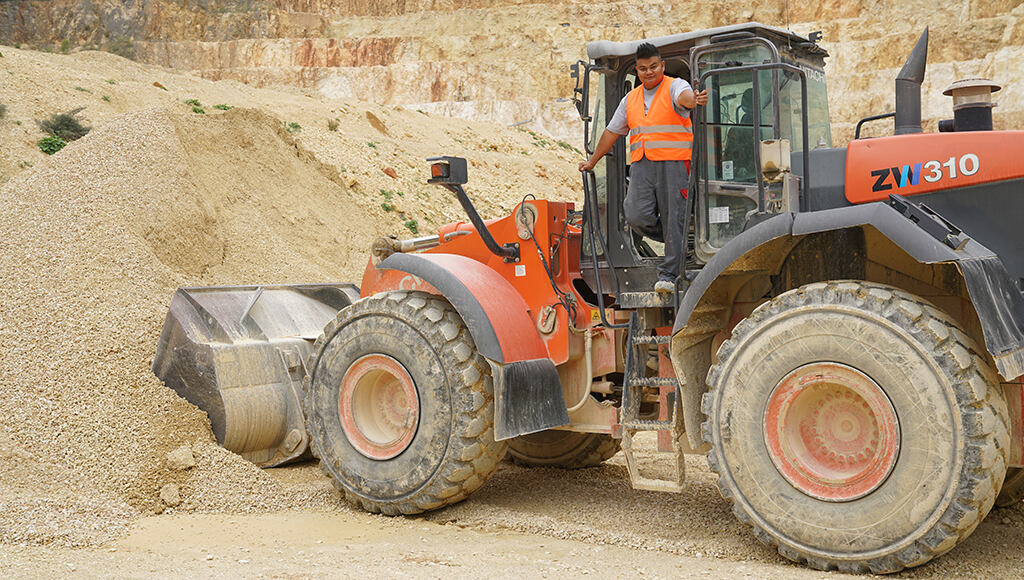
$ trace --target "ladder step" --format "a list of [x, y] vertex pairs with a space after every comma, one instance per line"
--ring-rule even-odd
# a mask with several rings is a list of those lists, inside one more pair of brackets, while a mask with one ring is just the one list
[[627, 386], [630, 387], [654, 387], [652, 386], [678, 387], [679, 385], [678, 379], [674, 377], [642, 377], [640, 378], [635, 378], [629, 381]]
[[675, 425], [674, 418], [667, 420], [639, 420], [624, 422], [621, 424], [623, 429], [627, 429], [639, 431], [644, 431], [673, 429]]
[[670, 344], [672, 336], [665, 335], [667, 336], [654, 335], [656, 336], [648, 335], [641, 336], [635, 336], [632, 340], [634, 344], [644, 344], [648, 345], [653, 344]]
[[640, 467], [633, 452], [632, 440], [633, 434], [629, 428], [624, 428], [622, 442], [622, 449], [626, 462], [633, 489], [678, 493], [682, 493], [685, 476], [685, 461], [678, 448], [677, 443], [673, 439], [673, 446], [676, 450], [676, 463], [674, 471], [674, 479], [670, 480], [647, 477], [640, 473]]

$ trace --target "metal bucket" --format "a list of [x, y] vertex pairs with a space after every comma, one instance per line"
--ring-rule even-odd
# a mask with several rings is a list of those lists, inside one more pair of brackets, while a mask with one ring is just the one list
[[153, 373], [170, 388], [208, 414], [213, 432], [220, 445], [263, 467], [275, 466], [302, 458], [308, 447], [302, 408], [302, 382], [306, 372], [305, 363], [314, 343], [327, 323], [334, 319], [339, 311], [359, 298], [359, 288], [352, 284], [324, 284], [182, 288], [174, 294], [153, 361]]

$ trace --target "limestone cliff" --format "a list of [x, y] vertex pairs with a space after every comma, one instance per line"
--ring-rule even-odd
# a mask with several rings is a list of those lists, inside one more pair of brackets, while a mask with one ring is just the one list
[[353, 98], [505, 123], [523, 122], [563, 138], [576, 138], [578, 127], [571, 104], [564, 100], [572, 93], [567, 66], [584, 55], [586, 42], [599, 39], [624, 40], [663, 35], [754, 20], [806, 33], [820, 29], [831, 56], [828, 62], [831, 112], [836, 142], [848, 141], [857, 118], [892, 110], [892, 79], [923, 27], [931, 26], [929, 65], [923, 96], [926, 128], [933, 128], [937, 119], [949, 117], [951, 105], [940, 91], [958, 77], [989, 76], [1006, 87], [997, 96], [996, 122], [998, 128], [1024, 128], [1024, 106], [1021, 102], [1024, 55], [1024, 0], [965, 0], [937, 5], [927, 1], [839, 0], [799, 4], [775, 0], [681, 2], [624, 0], [595, 3], [572, 0], [150, 0], [128, 3], [109, 0], [33, 0], [16, 2], [0, 1], [0, 43], [42, 48], [99, 47], [148, 63], [190, 72], [208, 79], [234, 79], [257, 85], [292, 85], [330, 97]]

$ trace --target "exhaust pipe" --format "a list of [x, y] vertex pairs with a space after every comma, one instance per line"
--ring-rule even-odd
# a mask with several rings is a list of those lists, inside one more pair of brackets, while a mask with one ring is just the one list
[[895, 135], [921, 133], [921, 86], [923, 82], [927, 58], [928, 28], [926, 27], [896, 79], [895, 84]]

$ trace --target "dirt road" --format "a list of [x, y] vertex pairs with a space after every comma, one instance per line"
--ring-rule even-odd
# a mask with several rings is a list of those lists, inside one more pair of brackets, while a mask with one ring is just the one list
[[[292, 511], [258, 515], [170, 514], [140, 519], [129, 536], [97, 548], [78, 549], [8, 545], [0, 546], [0, 578], [32, 578], [40, 576], [142, 578], [189, 577], [222, 578], [301, 578], [410, 577], [450, 578], [483, 575], [490, 577], [686, 577], [820, 578], [836, 576], [793, 565], [762, 545], [731, 515], [701, 457], [689, 457], [687, 493], [678, 496], [631, 490], [620, 454], [600, 468], [578, 471], [522, 468], [505, 463], [486, 486], [464, 503], [422, 517], [392, 518], [371, 515], [346, 507], [338, 497], [337, 512]], [[1019, 563], [1024, 536], [1024, 515], [1015, 508], [995, 510], [965, 544], [930, 564], [895, 576], [902, 578], [1024, 578]], [[337, 495], [315, 465], [305, 464], [266, 472], [292, 494], [306, 496]], [[642, 457], [657, 469], [668, 465], [667, 456], [654, 454], [649, 447]]]

